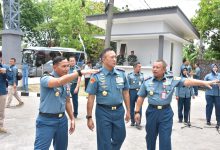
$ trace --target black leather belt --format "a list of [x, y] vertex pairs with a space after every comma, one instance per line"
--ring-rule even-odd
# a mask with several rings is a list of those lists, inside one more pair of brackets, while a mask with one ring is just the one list
[[63, 117], [65, 113], [63, 112], [54, 114], [50, 113], [45, 113], [39, 112], [40, 115], [48, 118], [62, 118]]
[[109, 105], [101, 104], [97, 104], [97, 105], [102, 107], [105, 108], [112, 110], [116, 110], [122, 106], [122, 102], [121, 104], [113, 105]]
[[159, 110], [164, 109], [170, 107], [170, 104], [164, 105], [155, 105], [149, 104], [149, 106]]
[[138, 88], [134, 89], [129, 89], [132, 90], [138, 91], [140, 89]]

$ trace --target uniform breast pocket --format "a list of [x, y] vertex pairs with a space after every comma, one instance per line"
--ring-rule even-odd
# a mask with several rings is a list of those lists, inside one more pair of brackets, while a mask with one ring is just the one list
[[124, 88], [124, 84], [117, 84], [117, 88], [119, 89], [123, 89]]
[[170, 85], [169, 84], [166, 88], [167, 93], [168, 92], [172, 91], [172, 86]]
[[99, 91], [109, 91], [109, 89], [107, 85], [107, 84], [100, 82], [98, 88]]

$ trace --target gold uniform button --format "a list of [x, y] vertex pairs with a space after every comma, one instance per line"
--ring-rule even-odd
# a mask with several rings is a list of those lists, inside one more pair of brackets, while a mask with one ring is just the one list
[[55, 92], [55, 96], [58, 97], [59, 96], [59, 92], [57, 92], [59, 91]]
[[107, 91], [103, 91], [102, 94], [103, 96], [107, 96], [108, 92]]
[[152, 96], [154, 93], [155, 92], [151, 91], [148, 93]]

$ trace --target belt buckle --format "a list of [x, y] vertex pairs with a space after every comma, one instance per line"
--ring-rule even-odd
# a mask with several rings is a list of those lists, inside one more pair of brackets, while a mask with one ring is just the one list
[[60, 118], [64, 115], [62, 113], [57, 116]]
[[160, 109], [158, 110], [162, 109], [162, 106], [157, 106], [157, 109]]
[[115, 106], [111, 107], [111, 110], [116, 110], [117, 108], [118, 107]]
[[136, 91], [140, 90], [138, 89], [137, 87]]

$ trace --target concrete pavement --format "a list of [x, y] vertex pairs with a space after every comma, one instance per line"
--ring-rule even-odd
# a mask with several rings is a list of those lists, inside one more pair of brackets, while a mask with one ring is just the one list
[[[192, 101], [191, 121], [192, 125], [195, 125], [203, 128], [204, 129], [190, 128], [181, 129], [184, 124], [176, 123], [178, 122], [177, 111], [177, 104], [175, 99], [173, 99], [172, 104], [173, 109], [174, 113], [174, 122], [172, 136], [172, 144], [173, 150], [218, 150], [220, 147], [220, 135], [215, 128], [204, 128], [206, 123], [205, 118], [205, 105], [204, 92], [200, 91], [199, 97]], [[38, 112], [39, 100], [35, 93], [30, 93], [30, 97], [22, 97], [24, 104], [23, 106], [19, 107], [6, 108], [5, 126], [9, 132], [6, 134], [0, 133], [0, 150], [29, 150], [33, 149], [35, 134], [35, 120]], [[86, 104], [87, 100], [84, 96], [80, 96], [79, 101], [79, 115], [76, 121], [76, 130], [73, 135], [69, 135], [69, 145], [68, 149], [81, 150], [96, 150], [96, 131], [91, 132], [87, 127], [87, 122], [85, 118], [86, 114]], [[130, 122], [126, 125], [127, 131], [127, 135], [121, 150], [142, 150], [146, 149], [145, 138], [145, 129], [139, 130], [135, 128], [130, 126]], [[214, 112], [213, 111], [212, 123], [216, 123], [215, 120]], [[147, 104], [147, 99], [144, 105], [144, 110], [146, 110]], [[145, 124], [145, 115], [143, 115], [143, 121], [142, 125]], [[13, 104], [17, 104], [14, 98], [13, 100]], [[158, 148], [158, 140], [157, 142], [157, 150]]]

